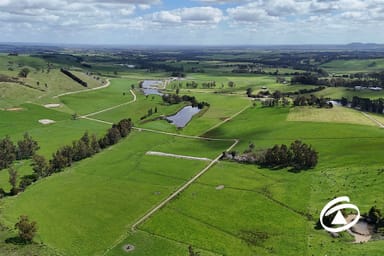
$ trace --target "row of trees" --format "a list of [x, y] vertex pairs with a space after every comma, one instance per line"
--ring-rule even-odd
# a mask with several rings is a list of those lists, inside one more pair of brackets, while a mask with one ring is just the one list
[[272, 93], [268, 90], [263, 90], [258, 92], [258, 94], [253, 94], [253, 89], [251, 88], [247, 88], [246, 93], [247, 97], [254, 98], [259, 98], [272, 97], [276, 99], [279, 99], [285, 96], [297, 95], [306, 94], [317, 92], [325, 89], [327, 87], [321, 86], [314, 88], [310, 88], [300, 89], [296, 91], [290, 92], [281, 92], [278, 90], [277, 90]]
[[87, 83], [72, 73], [70, 71], [63, 68], [61, 68], [60, 71], [78, 83], [85, 87], [89, 86], [88, 85]]
[[344, 75], [341, 77], [329, 77], [323, 76], [319, 74], [307, 73], [298, 75], [291, 78], [291, 84], [299, 84], [318, 85], [336, 87], [347, 87], [352, 88], [356, 86], [365, 86], [363, 87], [377, 86], [381, 87], [384, 86], [384, 72], [380, 72], [376, 73], [359, 73], [348, 75]]
[[248, 149], [241, 154], [235, 151], [227, 152], [223, 152], [222, 160], [223, 159], [233, 160], [241, 163], [256, 164], [265, 167], [277, 169], [281, 168], [292, 167], [293, 171], [307, 170], [316, 166], [318, 161], [318, 154], [311, 146], [304, 143], [296, 139], [290, 146], [284, 144], [280, 145], [276, 145], [271, 148], [265, 150], [255, 151], [255, 147], [254, 144], [250, 144]]
[[15, 160], [19, 160], [28, 159], [32, 157], [39, 148], [38, 143], [27, 133], [25, 133], [22, 140], [18, 141], [16, 146], [9, 136], [7, 136], [0, 140], [0, 170], [9, 167]]
[[158, 109], [156, 105], [154, 108], [152, 108], [148, 109], [147, 113], [143, 116], [139, 119], [141, 120], [143, 120], [148, 117], [149, 117], [158, 112]]
[[[384, 108], [384, 99], [381, 98], [377, 99], [362, 98], [355, 95], [350, 103], [352, 108], [360, 109], [360, 110], [368, 112], [383, 114]], [[341, 104], [346, 107], [349, 103], [347, 99], [343, 97], [341, 100]]]
[[204, 108], [204, 106], [209, 106], [211, 105], [207, 102], [201, 101], [203, 102], [198, 102], [196, 98], [193, 96], [185, 95], [181, 96], [177, 94], [164, 94], [162, 97], [162, 98], [164, 102], [172, 105], [173, 104], [178, 104], [182, 102], [190, 102], [193, 107], [197, 107], [200, 109]]
[[[216, 88], [217, 84], [216, 85], [216, 81], [210, 81], [206, 82], [202, 82], [201, 85], [202, 88]], [[199, 84], [198, 83], [194, 81], [189, 81], [191, 82], [186, 82], [186, 88], [190, 88], [194, 89], [198, 88]], [[233, 88], [236, 87], [236, 83], [232, 81], [228, 81], [227, 85], [229, 88]], [[224, 84], [222, 82], [221, 87], [222, 88], [224, 88]], [[179, 85], [180, 89], [182, 86], [182, 85], [180, 82]]]
[[333, 106], [333, 105], [329, 100], [329, 99], [321, 97], [320, 98], [313, 95], [306, 96], [302, 95], [295, 98], [294, 97], [293, 104], [295, 106], [316, 106], [320, 108], [332, 108]]

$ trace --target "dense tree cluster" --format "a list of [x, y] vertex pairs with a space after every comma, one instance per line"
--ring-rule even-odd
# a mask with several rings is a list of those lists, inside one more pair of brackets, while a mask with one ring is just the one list
[[6, 136], [4, 139], [0, 140], [0, 169], [3, 169], [9, 167], [13, 162], [16, 158], [16, 147], [9, 137], [10, 136]]
[[[383, 114], [384, 106], [384, 99], [381, 98], [377, 99], [362, 98], [357, 96], [354, 96], [352, 99], [351, 103], [351, 107], [359, 109], [363, 111], [375, 113]], [[342, 104], [346, 104], [346, 99], [342, 99]]]
[[368, 87], [374, 86], [383, 87], [384, 85], [384, 71], [380, 72], [372, 73], [360, 73], [340, 75], [335, 75], [331, 77], [323, 75], [311, 73], [306, 73], [294, 76], [291, 79], [291, 84], [301, 84], [316, 85], [336, 87], [347, 87], [352, 88], [357, 86]]
[[307, 96], [302, 95], [295, 98], [294, 97], [293, 104], [295, 106], [316, 106], [320, 108], [332, 108], [333, 106], [333, 104], [328, 99], [321, 97], [320, 98], [313, 95]]
[[209, 103], [202, 101], [204, 102], [198, 102], [196, 98], [194, 96], [190, 96], [186, 95], [181, 96], [177, 94], [164, 94], [162, 97], [163, 101], [169, 104], [178, 104], [182, 102], [190, 102], [193, 107], [197, 107], [200, 109], [204, 108], [204, 106], [210, 106]]
[[302, 89], [296, 90], [298, 91], [290, 92], [285, 92], [282, 94], [286, 96], [295, 95], [306, 94], [318, 92], [323, 90], [327, 88], [328, 87], [322, 86], [318, 86], [318, 87], [307, 89], [309, 88]]
[[198, 87], [198, 83], [194, 81], [190, 81], [192, 82], [187, 82], [186, 85], [187, 89], [188, 88], [196, 89]]
[[19, 221], [15, 224], [15, 228], [16, 230], [17, 228], [19, 237], [23, 243], [31, 243], [37, 231], [37, 225], [35, 221], [30, 221], [28, 216], [23, 215], [19, 217]]
[[72, 79], [76, 82], [80, 84], [85, 87], [89, 86], [87, 84], [87, 83], [72, 73], [70, 71], [63, 68], [61, 68], [60, 71]]
[[319, 78], [317, 75], [310, 73], [306, 73], [298, 76], [295, 76], [291, 78], [291, 84], [303, 84], [314, 85], [321, 84], [321, 82], [319, 82]]
[[367, 214], [364, 214], [368, 223], [370, 223], [374, 225], [374, 231], [379, 234], [384, 235], [384, 217], [380, 209], [379, 209], [375, 206], [373, 206], [369, 211]]
[[288, 92], [281, 92], [277, 90], [272, 93], [268, 90], [262, 90], [257, 93], [258, 94], [253, 94], [253, 89], [251, 88], [247, 88], [246, 93], [247, 97], [254, 98], [271, 98], [279, 100], [280, 98], [289, 97], [293, 95], [299, 95], [312, 93], [320, 91], [325, 89], [327, 87], [321, 86], [318, 87], [309, 89], [305, 88], [306, 89], [299, 89], [298, 91]]
[[17, 146], [12, 142], [9, 136], [7, 136], [0, 140], [0, 170], [9, 167], [15, 160], [19, 160], [28, 159], [32, 157], [39, 148], [38, 143], [34, 140], [32, 138], [28, 133], [25, 133], [23, 139], [17, 142]]
[[22, 78], [26, 78], [30, 72], [30, 69], [26, 68], [22, 68], [24, 69], [21, 69], [18, 75], [18, 76]]
[[291, 167], [295, 171], [305, 170], [313, 168], [317, 165], [318, 159], [318, 153], [310, 146], [297, 140], [288, 147], [286, 144], [276, 145], [271, 148], [265, 150], [254, 152], [254, 146], [252, 143], [249, 148], [241, 154], [235, 151], [229, 152], [224, 152], [222, 158], [232, 160], [243, 163], [256, 164], [264, 167], [273, 168], [282, 168]]

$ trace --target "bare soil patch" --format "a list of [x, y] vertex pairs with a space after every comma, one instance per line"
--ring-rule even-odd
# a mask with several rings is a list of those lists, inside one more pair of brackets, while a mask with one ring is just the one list
[[[349, 233], [354, 236], [355, 240], [354, 243], [363, 243], [367, 242], [371, 239], [373, 230], [373, 227], [369, 224], [363, 219], [361, 219], [349, 230], [348, 231]], [[351, 214], [349, 215], [348, 215], [346, 219], [347, 223], [351, 222], [356, 216], [357, 215]]]
[[10, 108], [4, 109], [7, 111], [21, 111], [24, 109], [22, 108], [18, 108], [20, 107], [16, 108]]
[[225, 188], [225, 186], [224, 185], [220, 185], [216, 187], [216, 190], [221, 190]]
[[44, 107], [49, 108], [56, 108], [61, 107], [61, 104], [56, 104], [50, 103], [52, 104], [45, 104]]
[[130, 244], [127, 244], [123, 246], [123, 250], [126, 252], [130, 252], [135, 250], [135, 246], [134, 246]]
[[40, 119], [38, 122], [44, 125], [52, 124], [56, 122], [54, 120], [46, 119]]

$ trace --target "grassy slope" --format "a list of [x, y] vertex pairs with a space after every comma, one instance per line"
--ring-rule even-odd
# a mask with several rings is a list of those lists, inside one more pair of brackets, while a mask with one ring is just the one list
[[[83, 133], [88, 130], [89, 133], [104, 134], [109, 125], [100, 124], [86, 120], [71, 120], [71, 115], [31, 104], [25, 104], [21, 106], [24, 110], [20, 111], [0, 111], [0, 136], [3, 137], [8, 134], [15, 141], [20, 140], [26, 131], [36, 140], [38, 141], [41, 149], [38, 153], [48, 156], [60, 146], [70, 143], [75, 139], [80, 138]], [[37, 121], [41, 119], [51, 119], [57, 122], [49, 125], [42, 125]]]
[[[35, 243], [26, 245], [15, 245], [11, 243], [1, 243], [0, 251], [0, 255], [13, 256], [29, 256], [33, 255], [46, 256], [52, 256], [61, 255], [59, 254], [53, 250], [42, 244]], [[1, 227], [0, 228], [0, 241], [4, 241], [8, 239], [18, 236], [14, 230], [9, 230], [5, 228]]]
[[38, 98], [41, 94], [41, 92], [37, 90], [30, 88], [14, 83], [6, 83], [0, 82], [0, 108], [11, 108], [18, 105], [23, 102], [29, 101], [33, 101], [38, 100]]
[[[384, 59], [367, 59], [365, 60], [336, 60], [323, 64], [322, 66], [327, 72], [332, 73], [350, 73], [365, 72], [369, 71], [370, 72], [381, 71], [384, 67]], [[372, 64], [375, 63], [377, 64]]]
[[353, 96], [357, 96], [362, 97], [374, 99], [379, 98], [383, 98], [384, 96], [384, 92], [382, 91], [378, 91], [364, 90], [356, 91], [352, 89], [340, 87], [329, 87], [321, 91], [320, 91], [313, 94], [319, 97], [323, 96], [324, 97], [334, 99], [342, 99], [340, 98], [345, 97], [352, 101]]
[[[24, 110], [20, 111], [0, 111], [0, 137], [3, 138], [8, 134], [15, 143], [22, 138], [24, 133], [27, 132], [39, 143], [40, 149], [38, 153], [49, 159], [52, 153], [62, 146], [73, 143], [72, 141], [79, 138], [87, 131], [91, 134], [94, 133], [98, 135], [104, 134], [109, 126], [104, 124], [97, 123], [83, 119], [79, 120], [71, 120], [70, 115], [36, 105], [32, 104], [25, 104], [21, 106]], [[32, 171], [27, 162], [23, 161], [15, 164], [15, 167], [20, 176], [33, 172]], [[7, 170], [0, 170], [0, 186], [6, 190], [9, 190], [8, 178], [8, 174]], [[48, 125], [42, 125], [37, 121], [41, 119], [51, 119], [56, 121], [56, 123]]]
[[[325, 203], [335, 196], [347, 195], [365, 212], [373, 205], [384, 205], [384, 193], [376, 170], [381, 167], [382, 144], [384, 140], [380, 129], [375, 127], [345, 124], [298, 122], [286, 122], [288, 109], [270, 109], [252, 108], [231, 122], [211, 132], [210, 136], [242, 138], [242, 142], [237, 149], [244, 149], [249, 141], [253, 141], [259, 149], [278, 143], [288, 143], [295, 139], [301, 139], [313, 145], [320, 153], [320, 162], [316, 169], [298, 174], [281, 171], [265, 170], [252, 166], [224, 162], [217, 165], [181, 195], [179, 199], [172, 202], [139, 228], [154, 234], [221, 254], [238, 255], [298, 255], [322, 255], [336, 251], [340, 255], [359, 255], [363, 252], [370, 255], [379, 255], [384, 241], [352, 246], [347, 241], [351, 241], [346, 234], [344, 239], [333, 241], [328, 234], [321, 230], [315, 230], [314, 225], [320, 210]], [[256, 246], [248, 246], [239, 236], [241, 229], [269, 232], [269, 239]], [[314, 219], [309, 221], [296, 212], [310, 213]], [[227, 187], [218, 191], [214, 188], [222, 183]], [[122, 243], [135, 239], [135, 234]], [[110, 255], [117, 255], [118, 246]]]
[[[60, 97], [61, 102], [68, 106], [71, 110], [80, 114], [87, 114], [130, 101], [133, 97], [129, 91], [132, 83], [137, 83], [137, 81], [126, 80], [122, 79], [113, 79], [111, 86], [105, 89], [98, 90], [76, 94], [68, 95]], [[125, 93], [125, 95], [122, 94]]]
[[[85, 88], [67, 76], [60, 72], [59, 68], [56, 67], [47, 72], [47, 62], [42, 59], [25, 55], [17, 56], [8, 56], [0, 55], [0, 73], [5, 75], [17, 77], [20, 70], [25, 67], [29, 68], [30, 72], [27, 78], [20, 78], [20, 80], [36, 89], [34, 89], [15, 83], [0, 83], [1, 98], [5, 98], [0, 101], [0, 107], [8, 107], [17, 106], [27, 101], [35, 102], [39, 104], [52, 103], [57, 103], [57, 100], [50, 98], [52, 96], [65, 92], [81, 90], [85, 90]], [[98, 81], [89, 77], [82, 72], [74, 71], [74, 73], [87, 82], [90, 88], [96, 87], [101, 85], [102, 80]]]
[[151, 150], [175, 153], [181, 151], [186, 155], [214, 157], [226, 147], [228, 143], [216, 143], [176, 138], [143, 132], [136, 132], [119, 144], [90, 159], [85, 160], [66, 171], [43, 180], [32, 186], [24, 193], [15, 198], [7, 198], [3, 204], [2, 219], [9, 225], [13, 224], [17, 215], [27, 214], [38, 222], [40, 229], [39, 233], [42, 240], [54, 248], [59, 248], [69, 255], [86, 255], [99, 254], [113, 243], [118, 237], [126, 232], [132, 223], [181, 184], [202, 168], [206, 163], [193, 161], [152, 156], [146, 156], [144, 152]]

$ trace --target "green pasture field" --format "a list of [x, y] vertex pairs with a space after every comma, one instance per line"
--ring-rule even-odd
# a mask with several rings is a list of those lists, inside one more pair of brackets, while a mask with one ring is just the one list
[[12, 108], [18, 106], [23, 103], [29, 101], [37, 101], [42, 94], [41, 92], [35, 89], [29, 88], [19, 84], [15, 83], [8, 83], [0, 82], [0, 108]]
[[113, 79], [110, 86], [104, 89], [96, 90], [82, 93], [67, 95], [60, 97], [60, 101], [71, 109], [75, 113], [83, 115], [91, 113], [102, 110], [106, 108], [114, 106], [131, 101], [133, 98], [132, 94], [130, 93], [131, 85], [139, 86], [137, 81], [121, 79]]
[[[137, 97], [137, 101], [99, 114], [92, 116], [94, 118], [110, 122], [116, 122], [120, 120], [125, 117], [129, 116], [133, 121], [136, 126], [140, 126], [146, 122], [150, 120], [158, 117], [162, 115], [170, 115], [175, 113], [185, 105], [185, 104], [165, 105], [162, 100], [160, 96], [155, 95], [151, 95], [147, 97], [139, 90], [134, 90]], [[156, 107], [157, 107], [158, 112], [143, 120], [140, 118], [148, 114], [148, 110], [152, 108], [153, 112]]]
[[[164, 120], [159, 120], [142, 123], [138, 122], [139, 127], [148, 128], [192, 135], [200, 135], [212, 127], [240, 111], [244, 108], [250, 105], [250, 100], [244, 97], [239, 97], [228, 95], [217, 95], [206, 93], [192, 93], [190, 92], [186, 94], [195, 96], [198, 101], [204, 101], [210, 104], [210, 108], [204, 108], [201, 112], [194, 116], [188, 125], [182, 129], [178, 129]], [[176, 109], [176, 104], [165, 108], [166, 111], [168, 111], [167, 115], [175, 113], [181, 106]], [[163, 108], [160, 103], [159, 110], [165, 109]], [[130, 108], [134, 107], [134, 103], [128, 107]], [[104, 113], [106, 119], [108, 114], [109, 113]], [[102, 116], [97, 116], [104, 120]], [[224, 102], [227, 104], [222, 104]]]
[[[146, 232], [149, 243], [138, 242], [139, 248], [131, 255], [148, 255], [143, 252], [151, 248], [155, 251], [164, 251], [169, 255], [173, 255], [181, 244], [186, 248], [189, 244], [202, 249], [203, 255], [207, 252], [225, 255], [329, 255], [336, 251], [338, 255], [381, 255], [384, 241], [375, 241], [364, 244], [351, 244], [352, 239], [346, 232], [341, 239], [332, 239], [330, 235], [323, 230], [318, 230], [314, 228], [321, 209], [329, 200], [337, 196], [348, 195], [354, 203], [360, 207], [361, 212], [367, 212], [372, 205], [384, 206], [384, 191], [380, 182], [382, 146], [384, 141], [383, 130], [373, 126], [317, 122], [286, 122], [289, 108], [250, 108], [233, 120], [206, 134], [213, 137], [239, 138], [242, 142], [235, 148], [240, 151], [247, 148], [248, 143], [253, 142], [259, 149], [299, 139], [312, 145], [319, 153], [319, 164], [315, 169], [298, 173], [292, 173], [285, 170], [275, 170], [261, 169], [256, 166], [225, 162], [219, 163], [168, 205], [139, 227], [142, 232], [130, 234], [127, 239], [117, 246], [109, 255], [121, 255], [121, 247], [125, 244], [133, 243]], [[267, 233], [267, 238], [250, 243], [246, 231]], [[154, 242], [158, 239], [165, 239], [174, 246], [165, 248]], [[217, 185], [225, 185], [224, 189], [216, 190]]]
[[87, 159], [60, 173], [38, 182], [17, 197], [9, 198], [3, 201], [1, 218], [3, 222], [10, 226], [20, 214], [26, 214], [39, 223], [38, 239], [50, 246], [68, 255], [100, 255], [120, 237], [128, 231], [133, 222], [158, 203], [205, 166], [206, 162], [145, 155], [148, 150], [175, 153], [194, 156], [201, 156], [213, 158], [230, 145], [230, 142], [209, 142], [200, 140], [179, 138], [145, 132], [134, 132], [128, 138], [116, 145], [91, 158]]
[[339, 106], [335, 106], [330, 109], [324, 109], [313, 107], [298, 107], [292, 108], [287, 117], [287, 121], [307, 121], [311, 122], [346, 123], [366, 125], [373, 126], [377, 126], [377, 124], [373, 122], [362, 114], [362, 113], [356, 110], [344, 107]]
[[368, 98], [375, 99], [380, 98], [384, 98], [384, 91], [374, 91], [366, 89], [364, 90], [356, 90], [348, 88], [342, 87], [329, 87], [321, 91], [314, 93], [313, 94], [319, 97], [323, 96], [323, 97], [327, 98], [336, 99], [340, 99], [343, 97], [348, 98], [346, 99], [352, 100], [353, 96], [363, 97]]
[[[0, 82], [0, 108], [8, 108], [17, 106], [28, 101], [40, 104], [57, 103], [57, 99], [52, 99], [52, 96], [62, 93], [72, 91], [87, 90], [85, 88], [61, 72], [58, 66], [55, 65], [48, 73], [48, 62], [40, 58], [26, 55], [16, 56], [10, 56], [0, 55], [0, 70], [1, 74], [16, 78], [21, 69], [26, 67], [31, 71], [26, 78], [19, 78], [19, 81], [24, 82], [25, 86], [18, 83]], [[104, 79], [96, 80], [82, 72], [78, 71], [73, 71], [74, 74], [88, 83], [88, 88], [92, 88], [100, 86], [105, 81]]]
[[[73, 141], [78, 139], [87, 131], [91, 134], [95, 134], [98, 136], [104, 135], [109, 125], [107, 125], [83, 119], [72, 120], [70, 115], [68, 114], [49, 109], [33, 104], [24, 104], [20, 106], [22, 109], [18, 111], [0, 111], [0, 137], [10, 136], [14, 143], [22, 139], [25, 132], [27, 132], [39, 143], [40, 149], [38, 153], [49, 159], [56, 150], [65, 145], [70, 145]], [[16, 162], [14, 166], [18, 172], [20, 177], [26, 174], [32, 173], [32, 169], [29, 165], [29, 161]], [[10, 189], [8, 181], [8, 174], [7, 170], [0, 170], [0, 187], [7, 191]], [[50, 119], [55, 121], [55, 124], [43, 125], [37, 121], [41, 119]]]
[[[187, 255], [189, 244], [204, 255], [382, 255], [383, 241], [372, 241], [365, 244], [352, 244], [352, 238], [344, 232], [340, 239], [334, 239], [326, 232], [314, 228], [322, 207], [333, 197], [348, 195], [362, 212], [367, 212], [372, 205], [384, 208], [384, 190], [382, 184], [383, 129], [357, 111], [339, 107], [329, 109], [276, 107], [272, 108], [253, 107], [251, 99], [246, 97], [245, 90], [250, 87], [257, 93], [264, 86], [271, 91], [291, 92], [315, 86], [278, 84], [274, 76], [263, 75], [216, 73], [188, 74], [179, 93], [196, 96], [197, 100], [209, 102], [211, 107], [202, 109], [185, 128], [179, 130], [164, 120], [149, 121], [154, 118], [175, 113], [186, 104], [164, 105], [160, 96], [143, 96], [138, 87], [139, 81], [149, 79], [166, 79], [170, 74], [128, 70], [103, 63], [95, 66], [96, 70], [122, 77], [112, 79], [109, 88], [63, 96], [53, 100], [52, 96], [63, 92], [82, 90], [81, 86], [64, 78], [58, 69], [52, 69], [49, 74], [40, 72], [47, 62], [39, 58], [27, 56], [12, 57], [0, 55], [0, 72], [14, 76], [22, 66], [33, 67], [27, 82], [43, 88], [46, 80], [48, 85], [47, 92], [16, 87], [12, 84], [0, 84], [0, 108], [21, 107], [19, 111], [0, 110], [0, 136], [10, 135], [14, 141], [21, 139], [26, 130], [42, 146], [38, 153], [48, 158], [56, 149], [77, 139], [86, 131], [102, 136], [111, 125], [84, 119], [72, 120], [72, 113], [84, 115], [129, 102], [134, 98], [129, 91], [134, 83], [137, 101], [90, 117], [114, 123], [124, 118], [132, 118], [135, 126], [183, 134], [241, 140], [234, 150], [244, 151], [252, 142], [258, 150], [284, 143], [288, 144], [298, 139], [313, 146], [319, 153], [319, 163], [315, 169], [294, 173], [287, 169], [273, 170], [221, 160], [178, 196], [138, 227], [136, 232], [131, 231], [131, 225], [206, 166], [207, 162], [146, 155], [147, 150], [214, 159], [234, 141], [207, 141], [183, 138], [137, 130], [117, 144], [92, 157], [76, 163], [62, 172], [38, 181], [16, 197], [7, 197], [0, 200], [0, 223], [12, 229], [19, 215], [25, 214], [38, 223], [37, 243], [23, 247], [4, 243], [5, 239], [16, 235], [14, 231], [0, 228], [0, 255], [128, 255], [122, 248], [129, 243], [136, 247], [129, 255]], [[355, 92], [340, 88], [328, 88], [315, 95], [334, 98], [351, 97], [355, 94], [375, 98], [384, 94], [370, 91]], [[200, 83], [216, 80], [217, 89], [185, 89], [185, 83], [192, 80]], [[29, 161], [16, 161], [14, 165], [21, 176], [32, 172]], [[7, 170], [0, 170], [0, 188], [9, 191]], [[73, 72], [96, 86], [102, 85], [80, 71]], [[159, 111], [141, 122], [141, 117], [156, 106]], [[54, 110], [40, 106], [47, 103], [59, 103], [63, 106]], [[212, 130], [211, 128], [244, 109], [243, 113]], [[38, 124], [38, 119], [51, 119], [57, 122], [50, 125]], [[340, 63], [328, 63], [330, 68], [347, 69]], [[350, 70], [363, 68], [371, 63], [357, 63]], [[64, 56], [59, 56], [61, 63], [74, 62]], [[232, 90], [227, 87], [228, 80], [237, 84]], [[384, 122], [384, 116], [371, 115], [380, 122]], [[167, 88], [167, 92], [175, 92], [173, 82]], [[217, 65], [221, 64], [203, 61], [202, 65]], [[381, 67], [381, 60], [376, 60], [376, 67]], [[216, 189], [220, 185], [224, 185], [224, 189]], [[29, 100], [37, 104], [25, 103]], [[13, 65], [14, 71], [8, 70]]]
[[[287, 81], [287, 84], [278, 83], [275, 76], [264, 75], [242, 74], [223, 74], [219, 75], [205, 74], [201, 74], [195, 73], [188, 76], [185, 81], [175, 81], [171, 83], [168, 87], [168, 89], [178, 88], [180, 82], [182, 85], [181, 91], [185, 91], [212, 92], [221, 93], [240, 94], [245, 95], [247, 88], [252, 88], [254, 95], [261, 91], [263, 87], [266, 87], [271, 93], [277, 90], [284, 92], [293, 92], [297, 91], [301, 89], [311, 89], [317, 87], [312, 85], [290, 85], [290, 77], [286, 77]], [[212, 81], [216, 81], [216, 87], [209, 89], [202, 87], [202, 83]], [[195, 89], [190, 89], [186, 87], [186, 83], [193, 81], [198, 82], [198, 87]], [[236, 86], [233, 88], [229, 88], [228, 85], [229, 80], [235, 82]]]
[[366, 59], [362, 60], [336, 60], [326, 63], [320, 66], [323, 68], [329, 73], [343, 74], [346, 73], [368, 72], [372, 72], [381, 71], [384, 69], [384, 59]]
[[[38, 141], [41, 148], [39, 153], [47, 157], [48, 157], [61, 146], [72, 143], [72, 141], [79, 138], [87, 131], [91, 134], [94, 133], [98, 135], [104, 134], [108, 127], [108, 125], [97, 123], [84, 119], [72, 120], [71, 115], [42, 107], [38, 105], [30, 104], [21, 105], [22, 110], [18, 111], [0, 111], [0, 136], [3, 137], [9, 135], [13, 141], [20, 140], [25, 132], [28, 132], [34, 139]], [[37, 122], [41, 119], [50, 119], [56, 122], [48, 125], [44, 125]]]

